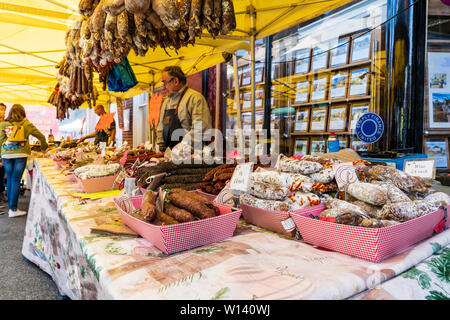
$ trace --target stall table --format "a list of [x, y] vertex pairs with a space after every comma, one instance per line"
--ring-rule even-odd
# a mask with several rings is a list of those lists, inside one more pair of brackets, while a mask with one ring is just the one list
[[308, 244], [264, 230], [240, 221], [233, 237], [227, 240], [169, 255], [163, 253], [143, 238], [112, 236], [91, 233], [91, 229], [105, 223], [120, 223], [120, 217], [112, 198], [83, 201], [71, 194], [80, 191], [77, 184], [69, 181], [50, 159], [34, 159], [34, 166], [32, 190], [23, 245], [22, 254], [52, 277], [62, 295], [66, 295], [72, 299], [186, 299], [190, 300], [229, 299], [291, 299], [427, 299], [450, 297], [450, 289], [447, 269], [450, 259], [450, 230], [446, 230], [380, 263], [373, 263], [346, 255], [317, 248]]

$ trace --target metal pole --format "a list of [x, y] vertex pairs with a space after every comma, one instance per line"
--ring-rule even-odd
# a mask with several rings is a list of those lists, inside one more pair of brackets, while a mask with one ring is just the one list
[[236, 54], [233, 54], [234, 79], [235, 83], [235, 103], [237, 110], [237, 118], [238, 116], [237, 123], [238, 131], [237, 135], [238, 139], [239, 140], [238, 145], [240, 148], [239, 152], [242, 152], [243, 148], [243, 136], [241, 130], [242, 132], [242, 118], [240, 100], [240, 96], [239, 79], [237, 67], [237, 58]]
[[[250, 14], [251, 32], [250, 36], [251, 56], [251, 108], [252, 112], [251, 125], [252, 132], [255, 133], [255, 126], [256, 128], [255, 121], [256, 112], [255, 105], [255, 62], [256, 56], [255, 51], [256, 29], [256, 11], [254, 7], [250, 5], [249, 10]], [[255, 155], [256, 138], [256, 134], [251, 134], [250, 153], [251, 158]]]
[[217, 64], [216, 67], [216, 96], [215, 117], [215, 127], [216, 131], [215, 142], [215, 150], [217, 151], [219, 144], [218, 146], [219, 141], [219, 137], [218, 133], [220, 117], [221, 87], [220, 88], [221, 80], [221, 64]]

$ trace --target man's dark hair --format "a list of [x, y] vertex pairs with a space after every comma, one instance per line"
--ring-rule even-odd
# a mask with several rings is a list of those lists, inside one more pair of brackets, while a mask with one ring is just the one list
[[186, 84], [186, 76], [182, 70], [179, 66], [168, 66], [163, 69], [163, 72], [167, 72], [169, 75], [170, 76], [178, 79], [182, 84]]
[[6, 110], [7, 106], [5, 104], [0, 102], [0, 107], [4, 107]]

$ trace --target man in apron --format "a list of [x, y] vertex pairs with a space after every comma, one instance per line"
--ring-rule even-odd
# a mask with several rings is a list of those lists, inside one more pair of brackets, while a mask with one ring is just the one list
[[165, 89], [168, 95], [161, 107], [159, 122], [157, 128], [157, 141], [160, 151], [164, 151], [167, 147], [173, 149], [173, 147], [182, 141], [189, 141], [196, 144], [200, 141], [194, 141], [194, 137], [201, 137], [201, 133], [203, 133], [207, 130], [212, 128], [211, 123], [211, 117], [207, 102], [203, 95], [195, 90], [187, 87], [186, 81], [186, 77], [180, 67], [176, 66], [165, 67], [162, 73], [162, 81]]

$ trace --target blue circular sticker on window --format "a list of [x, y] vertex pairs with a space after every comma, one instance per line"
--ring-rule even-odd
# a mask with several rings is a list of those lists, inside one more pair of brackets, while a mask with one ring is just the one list
[[375, 113], [366, 113], [360, 117], [356, 125], [356, 134], [359, 139], [364, 142], [369, 143], [373, 143], [379, 140], [383, 134], [384, 130], [384, 125], [383, 121], [379, 115]]

